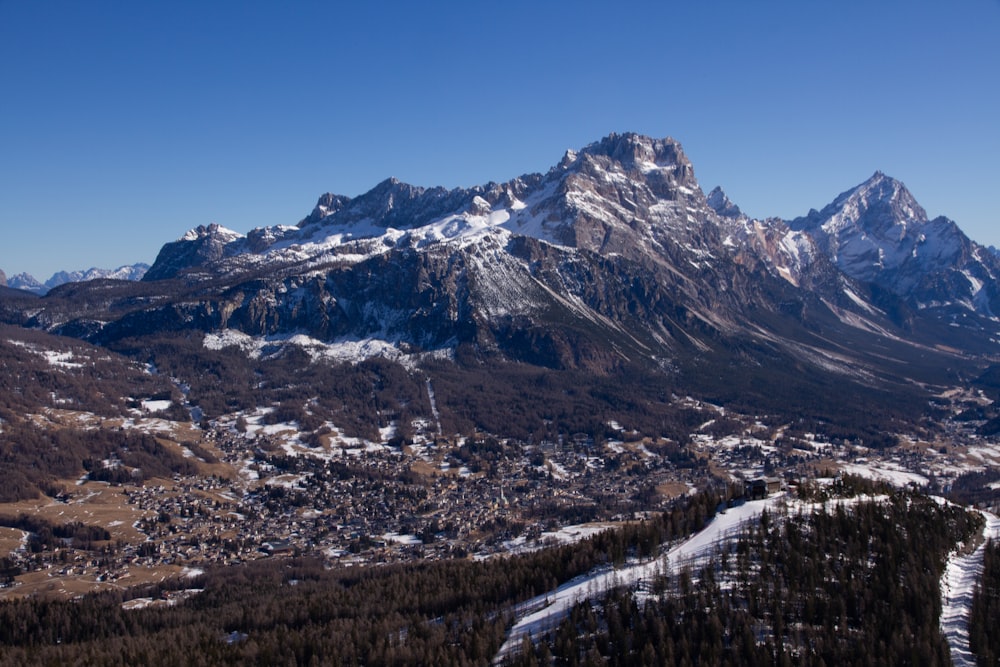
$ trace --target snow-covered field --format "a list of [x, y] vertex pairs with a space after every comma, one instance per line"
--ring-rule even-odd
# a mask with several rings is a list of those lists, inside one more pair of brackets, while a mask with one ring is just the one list
[[928, 477], [905, 470], [901, 467], [890, 462], [883, 462], [877, 465], [867, 464], [840, 464], [842, 472], [877, 481], [883, 481], [899, 487], [905, 487], [911, 484], [921, 487], [929, 483]]

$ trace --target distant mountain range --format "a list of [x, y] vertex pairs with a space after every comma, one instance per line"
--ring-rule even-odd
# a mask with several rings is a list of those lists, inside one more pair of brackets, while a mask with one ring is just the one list
[[128, 280], [141, 280], [149, 268], [148, 264], [138, 263], [113, 269], [92, 268], [79, 271], [58, 271], [43, 283], [39, 281], [33, 276], [27, 273], [16, 274], [8, 278], [0, 270], [0, 285], [31, 292], [42, 296], [54, 288], [67, 283], [101, 279]]

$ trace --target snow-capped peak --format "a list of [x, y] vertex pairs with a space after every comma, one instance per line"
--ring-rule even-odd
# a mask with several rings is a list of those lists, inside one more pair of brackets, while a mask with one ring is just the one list
[[954, 304], [991, 315], [993, 310], [989, 303], [996, 288], [983, 289], [985, 284], [994, 285], [989, 277], [997, 275], [994, 260], [976, 251], [976, 247], [951, 220], [941, 217], [931, 220], [903, 183], [878, 171], [863, 183], [842, 193], [830, 205], [788, 223], [792, 229], [808, 233], [844, 273], [857, 280], [876, 283], [898, 295], [910, 297], [918, 307]]
[[[578, 151], [568, 151], [559, 165], [544, 175], [528, 174], [503, 184], [492, 183], [467, 189], [423, 188], [389, 178], [354, 199], [329, 193], [320, 197], [311, 214], [295, 227], [279, 226], [256, 229], [244, 236], [215, 225], [193, 229], [157, 259], [148, 279], [168, 277], [190, 268], [223, 261], [229, 269], [261, 265], [272, 260], [281, 263], [317, 260], [334, 255], [342, 262], [348, 253], [356, 259], [401, 243], [418, 242], [423, 245], [479, 237], [485, 228], [502, 228], [513, 234], [531, 236], [553, 244], [619, 253], [630, 249], [645, 254], [657, 229], [692, 230], [712, 216], [680, 145], [672, 139], [654, 139], [630, 133], [610, 135]], [[367, 240], [367, 250], [357, 246], [360, 240]], [[340, 250], [350, 243], [350, 252]]]
[[19, 274], [2, 283], [5, 286], [28, 291], [41, 295], [47, 294], [51, 290], [61, 285], [68, 283], [102, 279], [133, 281], [141, 280], [150, 266], [144, 263], [122, 266], [115, 269], [104, 269], [93, 267], [87, 270], [59, 271], [55, 273], [43, 283], [39, 281], [31, 275], [26, 273]]
[[865, 226], [865, 232], [877, 234], [889, 234], [891, 229], [895, 234], [905, 234], [907, 226], [921, 225], [927, 222], [927, 215], [903, 183], [886, 175], [880, 171], [876, 171], [870, 178], [858, 186], [841, 194], [830, 206], [838, 209], [823, 226], [829, 230], [837, 229], [856, 224]]
[[804, 217], [789, 222], [791, 228], [811, 234], [828, 255], [851, 277], [868, 281], [873, 280], [878, 273], [886, 269], [894, 270], [915, 255], [916, 247], [926, 239], [925, 228], [928, 222], [926, 213], [902, 183], [878, 171], [863, 183], [842, 193], [831, 203], [818, 212], [814, 210]]
[[[255, 229], [244, 236], [216, 225], [198, 228], [164, 248], [146, 279], [163, 279], [193, 269], [225, 273], [289, 266], [312, 267], [359, 262], [398, 249], [422, 249], [442, 244], [464, 247], [488, 238], [500, 244], [511, 236], [531, 237], [552, 245], [666, 265], [677, 271], [713, 269], [726, 255], [750, 267], [758, 261], [793, 285], [811, 284], [815, 257], [826, 255], [842, 272], [855, 279], [869, 282], [890, 274], [894, 293], [909, 294], [929, 273], [951, 267], [971, 254], [968, 241], [950, 220], [931, 221], [903, 184], [879, 171], [858, 186], [844, 192], [824, 208], [787, 223], [777, 220], [751, 220], [717, 187], [706, 198], [680, 145], [671, 138], [659, 139], [629, 133], [612, 134], [577, 151], [569, 151], [548, 173], [525, 175], [502, 184], [493, 183], [469, 188], [423, 188], [390, 177], [358, 197], [322, 194], [310, 215], [295, 226], [277, 226]], [[975, 293], [961, 297], [971, 304], [980, 302], [989, 269], [960, 269]]]
[[242, 237], [242, 234], [230, 229], [224, 227], [216, 223], [212, 223], [207, 226], [201, 225], [185, 233], [179, 240], [184, 241], [193, 241], [209, 237], [217, 239], [223, 242], [227, 242], [235, 240]]

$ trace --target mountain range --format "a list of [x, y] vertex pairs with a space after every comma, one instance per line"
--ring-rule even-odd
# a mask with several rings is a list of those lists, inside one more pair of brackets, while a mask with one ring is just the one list
[[637, 372], [674, 391], [697, 391], [712, 398], [823, 403], [839, 383], [895, 399], [982, 375], [997, 355], [1000, 257], [972, 241], [948, 218], [930, 219], [902, 183], [880, 172], [822, 207], [794, 220], [749, 218], [717, 188], [705, 195], [678, 141], [614, 133], [564, 157], [547, 172], [469, 188], [421, 188], [389, 178], [357, 198], [327, 193], [298, 224], [258, 228], [244, 235], [217, 225], [201, 226], [163, 247], [139, 283], [103, 280], [63, 284], [29, 306], [20, 301], [3, 304], [5, 321], [116, 348], [146, 349], [135, 342], [166, 336], [196, 336], [205, 350], [238, 350], [249, 359], [275, 359], [296, 350], [312, 360], [357, 361], [375, 357], [428, 373], [447, 359], [466, 372], [492, 364], [570, 372], [627, 384]]
[[86, 270], [66, 271], [58, 271], [43, 283], [30, 274], [26, 273], [15, 274], [9, 278], [0, 270], [0, 286], [4, 286], [31, 292], [40, 295], [44, 295], [50, 290], [62, 284], [100, 279], [131, 280], [140, 280], [148, 269], [150, 265], [143, 263], [122, 266], [116, 269], [102, 269], [94, 267]]

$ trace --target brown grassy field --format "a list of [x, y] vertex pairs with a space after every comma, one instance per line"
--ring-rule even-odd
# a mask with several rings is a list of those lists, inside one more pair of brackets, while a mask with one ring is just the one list
[[47, 497], [10, 503], [0, 504], [0, 514], [12, 516], [23, 514], [40, 517], [54, 524], [63, 524], [73, 522], [99, 526], [108, 529], [112, 536], [112, 540], [122, 540], [128, 542], [137, 542], [146, 538], [132, 526], [145, 514], [128, 504], [122, 487], [113, 487], [103, 482], [87, 482], [80, 485], [70, 482], [63, 485], [74, 495], [69, 502], [62, 502]]
[[185, 574], [184, 568], [172, 565], [163, 565], [154, 567], [131, 567], [126, 575], [119, 578], [115, 581], [97, 581], [96, 571], [83, 574], [60, 574], [56, 567], [29, 573], [17, 577], [18, 585], [12, 588], [0, 589], [0, 600], [14, 599], [36, 595], [53, 597], [66, 599], [104, 590], [124, 589], [140, 585], [154, 583]]

